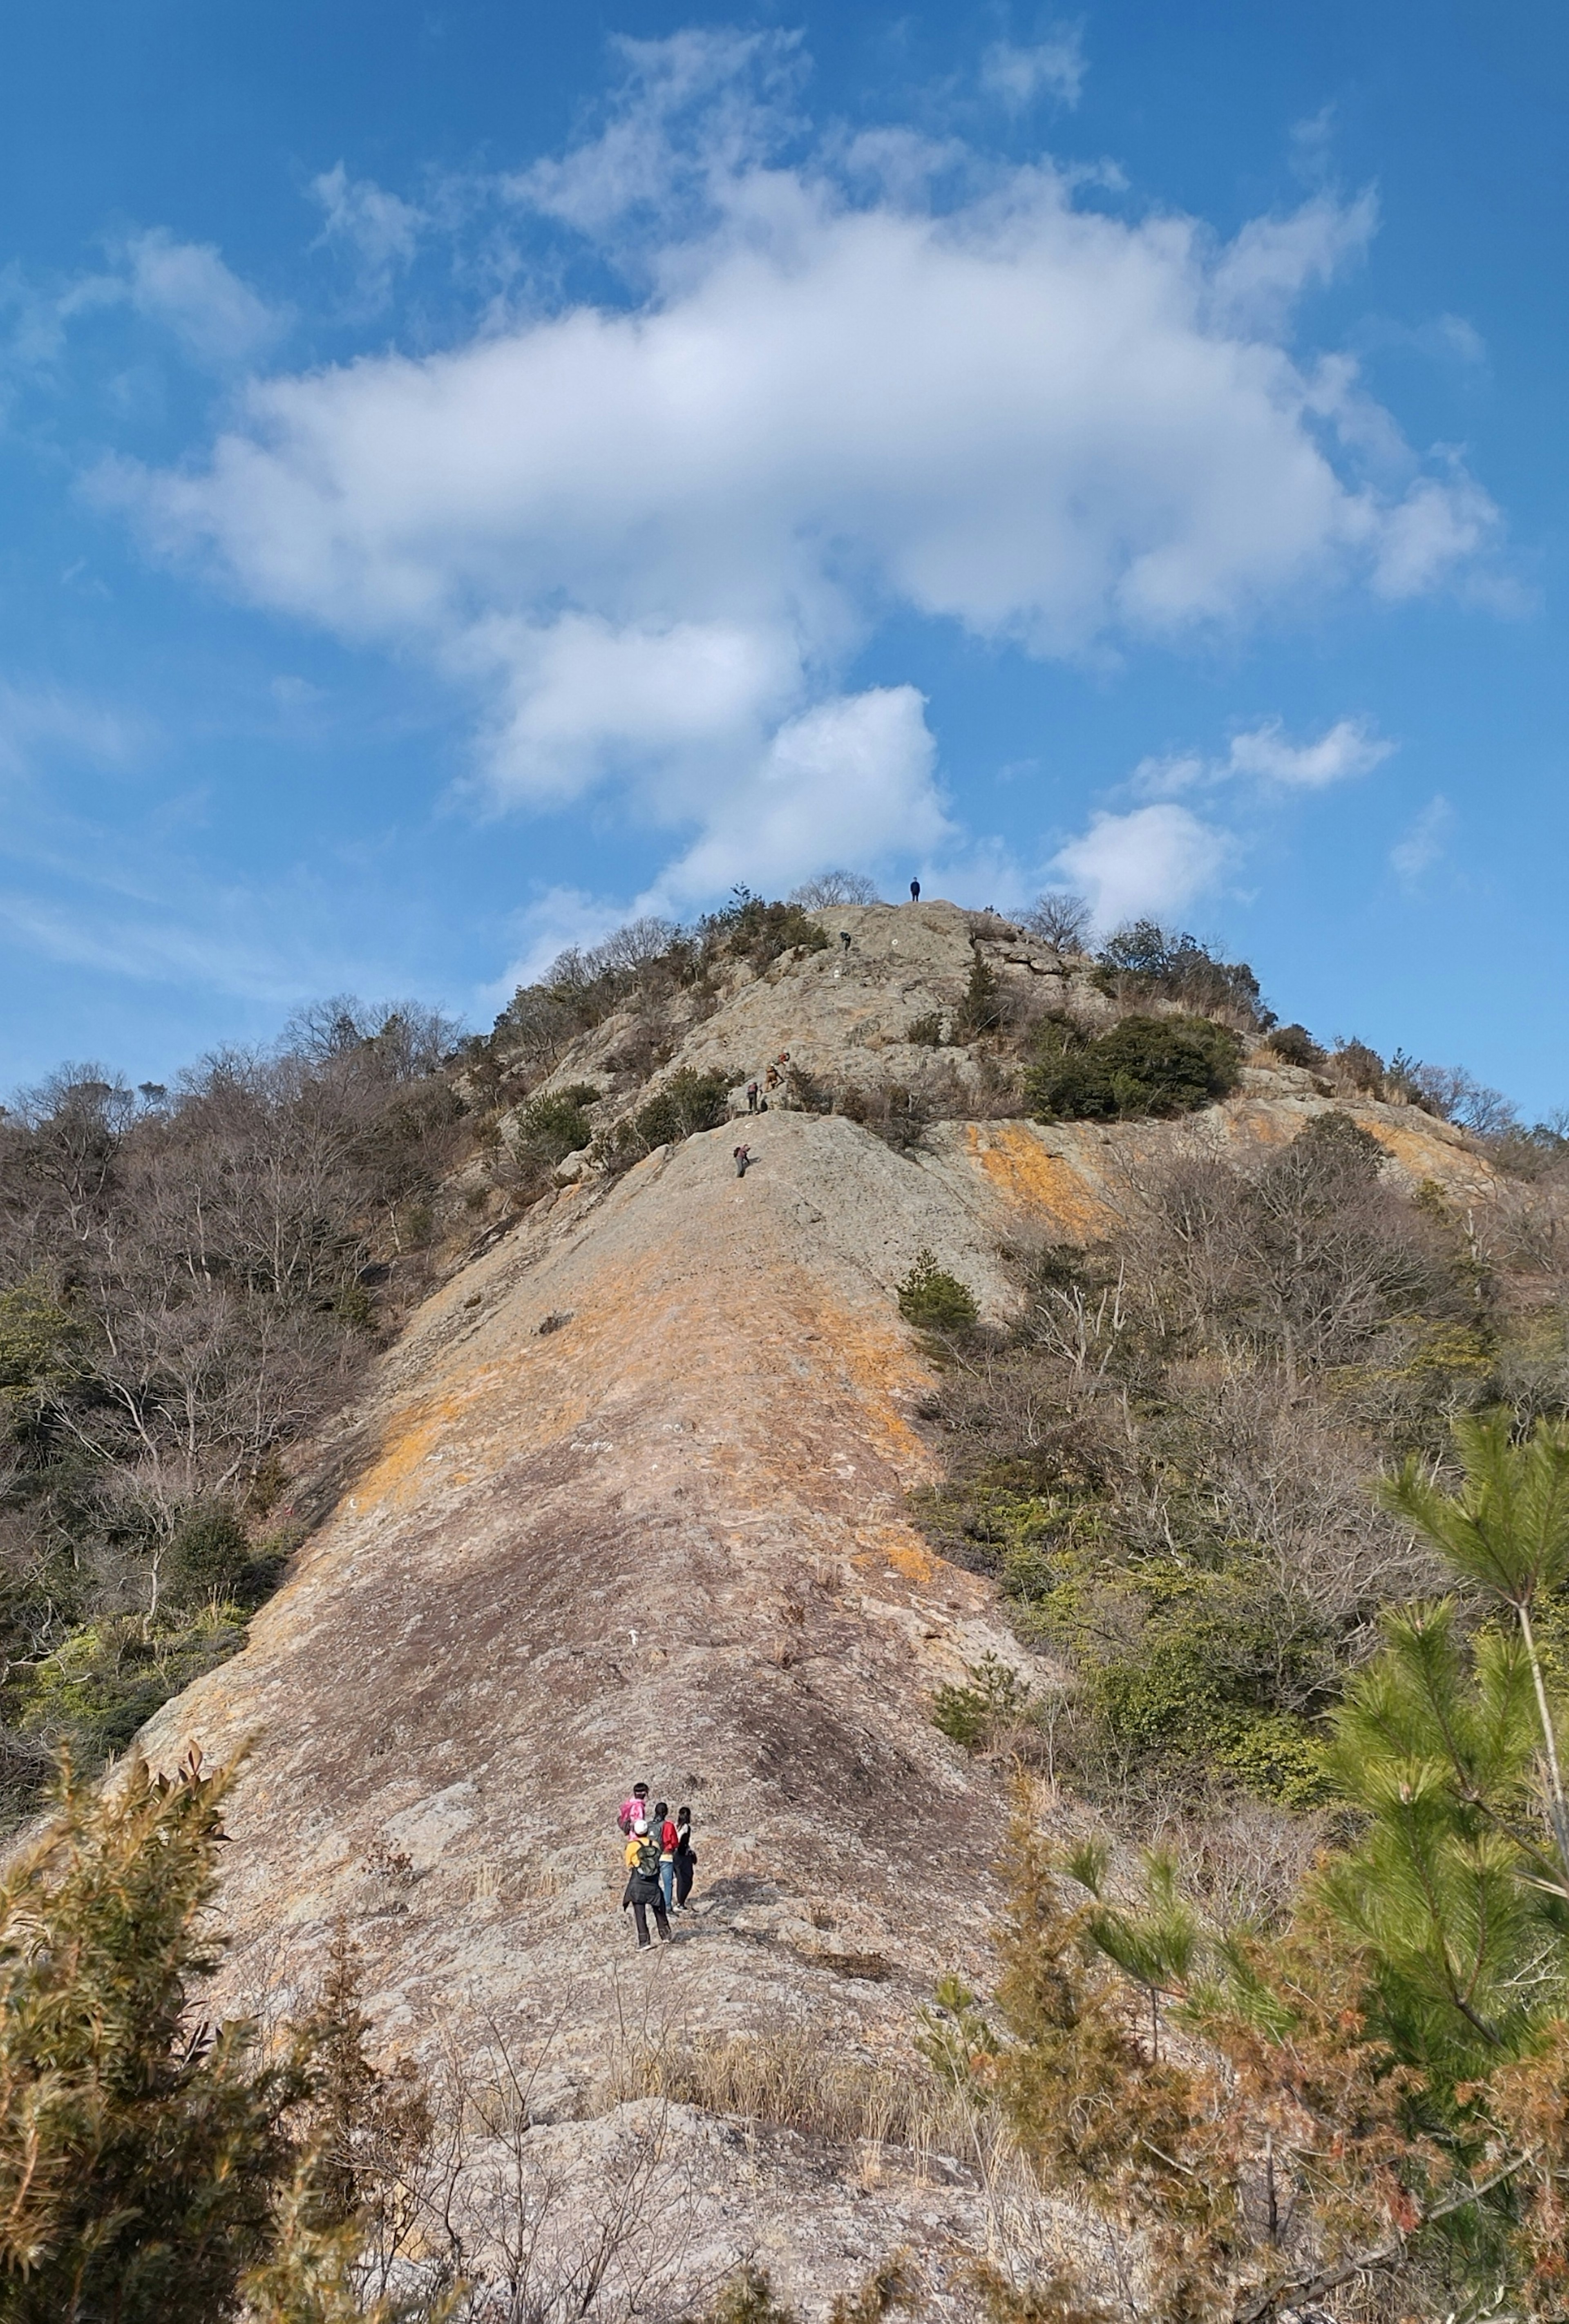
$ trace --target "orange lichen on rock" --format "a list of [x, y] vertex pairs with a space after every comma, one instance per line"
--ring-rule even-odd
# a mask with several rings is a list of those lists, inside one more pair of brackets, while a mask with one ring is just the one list
[[1029, 1124], [1009, 1120], [965, 1126], [967, 1148], [992, 1188], [1017, 1211], [1033, 1219], [1047, 1218], [1068, 1239], [1088, 1242], [1107, 1232], [1112, 1214], [1073, 1161], [1048, 1148]]

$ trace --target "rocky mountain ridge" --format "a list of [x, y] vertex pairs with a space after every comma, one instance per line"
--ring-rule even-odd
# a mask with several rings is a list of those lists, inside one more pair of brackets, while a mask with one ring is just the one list
[[[973, 1289], [984, 1320], [1004, 1327], [1019, 1308], [1019, 1250], [1113, 1236], [1127, 1170], [1186, 1141], [1243, 1157], [1285, 1143], [1318, 1113], [1346, 1111], [1384, 1147], [1404, 1184], [1433, 1181], [1466, 1205], [1489, 1199], [1491, 1167], [1460, 1131], [1415, 1109], [1355, 1098], [1258, 1052], [1233, 1096], [1180, 1122], [1045, 1125], [983, 1111], [995, 1085], [981, 1050], [909, 1042], [910, 1023], [957, 1010], [978, 943], [1001, 981], [1087, 1013], [1104, 1004], [1080, 969], [948, 905], [832, 910], [827, 949], [787, 954], [693, 1019], [636, 1091], [615, 1086], [616, 1022], [595, 1028], [558, 1060], [545, 1090], [602, 1078], [601, 1129], [684, 1070], [723, 1073], [742, 1111], [745, 1084], [786, 1049], [807, 1083], [898, 1077], [974, 1093], [980, 1119], [955, 1111], [904, 1149], [791, 1092], [744, 1126], [756, 1167], [736, 1177], [730, 1121], [610, 1173], [574, 1157], [558, 1185], [430, 1297], [383, 1362], [372, 1393], [333, 1430], [299, 1510], [319, 1520], [240, 1655], [163, 1708], [143, 1738], [154, 1757], [251, 1753], [236, 1797], [224, 1913], [236, 1940], [217, 1988], [222, 2006], [283, 2007], [308, 1990], [339, 1920], [355, 1935], [379, 2038], [427, 2057], [501, 2041], [531, 2063], [531, 2116], [568, 2193], [562, 2217], [591, 2215], [614, 2152], [647, 2154], [656, 2101], [637, 2094], [651, 2056], [768, 2034], [898, 2078], [918, 2007], [949, 1969], [984, 1985], [1007, 1784], [933, 1728], [930, 1695], [989, 1654], [1047, 1691], [1057, 1674], [1020, 1646], [986, 1582], [937, 1558], [906, 1517], [907, 1494], [938, 1473], [919, 1422], [934, 1382], [929, 1351], [900, 1316], [896, 1289], [923, 1250]], [[770, 2255], [783, 2289], [814, 2305], [901, 2242], [957, 2252], [983, 2230], [981, 2190], [960, 2162], [886, 2161], [865, 2181], [781, 2136], [765, 2152], [707, 2112], [659, 2106], [661, 2170], [678, 2171], [688, 2264], [660, 2294], [673, 2308], [737, 2257]], [[669, 1950], [638, 1956], [623, 1914], [614, 1807], [634, 1776], [694, 1808], [701, 1863], [695, 1908]]]

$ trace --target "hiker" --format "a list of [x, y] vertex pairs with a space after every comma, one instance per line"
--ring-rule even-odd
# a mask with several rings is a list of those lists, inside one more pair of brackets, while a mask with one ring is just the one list
[[667, 1913], [671, 1907], [676, 1871], [675, 1858], [678, 1842], [677, 1826], [670, 1818], [668, 1802], [656, 1802], [650, 1833], [657, 1831], [660, 1846], [659, 1877], [662, 1898]]
[[649, 1786], [644, 1783], [637, 1783], [632, 1788], [632, 1794], [620, 1808], [617, 1818], [618, 1827], [624, 1837], [631, 1834], [638, 1819], [648, 1817]]
[[748, 1145], [743, 1143], [736, 1146], [734, 1149], [733, 1157], [738, 1178], [743, 1178], [752, 1158], [750, 1153]]
[[634, 1822], [624, 1854], [628, 1877], [622, 1903], [623, 1912], [630, 1904], [634, 1917], [639, 1949], [647, 1949], [651, 1943], [646, 1914], [651, 1909], [660, 1941], [669, 1941], [671, 1935], [660, 1886], [659, 1841], [651, 1831], [647, 1818], [640, 1816]]
[[747, 1086], [746, 1093], [748, 1103], [749, 1113], [756, 1113], [758, 1110], [759, 1093], [759, 1084], [754, 1078]]
[[911, 902], [918, 902], [920, 895], [920, 883], [918, 878], [912, 878], [909, 883], [909, 890]]
[[851, 948], [852, 937], [850, 931], [840, 930], [840, 940], [845, 953]]
[[678, 1807], [676, 1820], [676, 1844], [674, 1855], [675, 1886], [675, 1902], [678, 1909], [686, 1909], [693, 1883], [697, 1861], [697, 1852], [692, 1845], [691, 1826], [691, 1811], [688, 1805]]
[[771, 1064], [765, 1073], [765, 1087], [771, 1091], [776, 1089], [780, 1085], [780, 1076], [777, 1065]]

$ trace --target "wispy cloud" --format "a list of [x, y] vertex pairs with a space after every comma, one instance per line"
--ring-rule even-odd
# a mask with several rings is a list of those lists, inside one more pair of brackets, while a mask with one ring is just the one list
[[1443, 794], [1435, 794], [1416, 816], [1399, 841], [1390, 849], [1389, 862], [1401, 884], [1408, 890], [1414, 889], [1444, 855], [1454, 812]]
[[357, 298], [365, 309], [377, 312], [389, 302], [397, 276], [415, 260], [427, 213], [368, 179], [352, 179], [342, 161], [310, 180], [309, 192], [323, 212], [324, 221], [318, 244], [335, 248], [348, 257], [355, 270]]
[[1086, 70], [1082, 26], [1064, 26], [1037, 43], [1022, 45], [999, 40], [983, 51], [980, 74], [981, 88], [1012, 112], [1022, 112], [1046, 97], [1071, 107], [1079, 102]]
[[1218, 757], [1191, 752], [1148, 758], [1140, 763], [1132, 778], [1133, 788], [1142, 796], [1158, 798], [1245, 779], [1281, 792], [1320, 790], [1373, 770], [1392, 754], [1397, 745], [1379, 733], [1371, 719], [1349, 715], [1335, 722], [1315, 739], [1299, 743], [1288, 740], [1281, 719], [1271, 719], [1233, 735], [1225, 752]]
[[149, 738], [145, 720], [60, 688], [16, 685], [0, 680], [0, 774], [22, 778], [53, 761], [72, 761], [106, 770], [125, 767], [139, 754]]

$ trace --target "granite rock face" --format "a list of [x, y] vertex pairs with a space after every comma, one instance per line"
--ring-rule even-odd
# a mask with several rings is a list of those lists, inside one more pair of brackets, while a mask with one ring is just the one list
[[[235, 1797], [223, 1910], [235, 1941], [219, 1984], [222, 2005], [283, 2006], [309, 1988], [340, 1917], [362, 1947], [369, 2005], [385, 2043], [429, 2056], [501, 2043], [533, 2062], [532, 2116], [583, 2219], [594, 2218], [615, 2144], [679, 2172], [688, 2271], [668, 2273], [670, 2313], [739, 2256], [772, 2253], [780, 2287], [817, 2307], [900, 2243], [955, 2251], [982, 2230], [963, 2162], [862, 2165], [781, 2134], [740, 2145], [734, 2126], [678, 2106], [651, 2118], [628, 2085], [640, 2056], [709, 2035], [791, 2034], [829, 2055], [900, 2070], [919, 2003], [949, 1968], [983, 1985], [1007, 1789], [933, 1729], [930, 1692], [990, 1651], [1048, 1686], [1000, 1617], [988, 1584], [935, 1558], [905, 1518], [905, 1495], [936, 1472], [916, 1422], [932, 1383], [918, 1338], [899, 1319], [895, 1288], [922, 1247], [972, 1286], [988, 1320], [1005, 1323], [1020, 1296], [1003, 1247], [1112, 1236], [1127, 1161], [1188, 1139], [1242, 1156], [1285, 1140], [1331, 1102], [1307, 1074], [1258, 1067], [1238, 1096], [1182, 1124], [1045, 1128], [1018, 1120], [946, 1121], [904, 1154], [847, 1120], [778, 1107], [745, 1126], [756, 1167], [735, 1176], [733, 1127], [694, 1137], [614, 1178], [585, 1168], [435, 1295], [383, 1362], [374, 1392], [320, 1449], [317, 1526], [241, 1655], [167, 1705], [144, 1737], [152, 1756], [251, 1754]], [[900, 1053], [910, 1017], [954, 1006], [968, 973], [976, 918], [939, 904], [828, 913], [834, 949], [778, 963], [696, 1027], [668, 1065], [721, 1064], [742, 1083], [785, 1047], [812, 1073]], [[700, 1877], [675, 1944], [639, 1955], [624, 1913], [615, 1806], [635, 1778], [695, 1811]], [[1355, 1104], [1405, 1178], [1485, 1201], [1488, 1167], [1457, 1133], [1407, 1109]], [[992, 931], [983, 939], [1011, 976], [1070, 982], [1057, 958]]]

